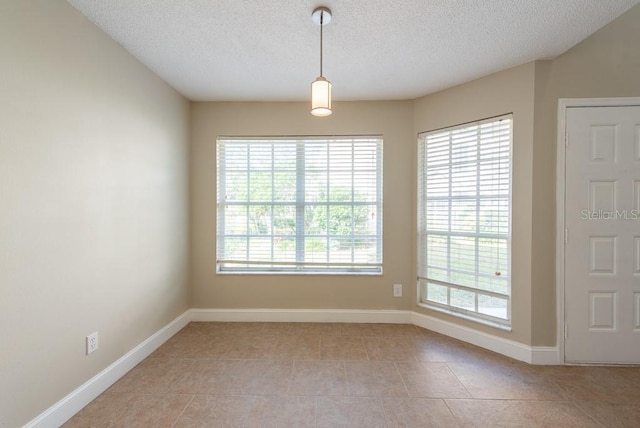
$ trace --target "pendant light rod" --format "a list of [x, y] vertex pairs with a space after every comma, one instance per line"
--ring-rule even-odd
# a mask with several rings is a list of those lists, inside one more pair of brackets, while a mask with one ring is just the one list
[[323, 19], [324, 11], [321, 11], [320, 14], [320, 76], [323, 76], [323, 24]]
[[331, 22], [332, 18], [332, 14], [331, 10], [324, 6], [320, 6], [313, 11], [312, 16], [312, 21], [320, 26], [320, 76], [323, 76], [323, 27]]
[[315, 116], [327, 116], [331, 114], [331, 83], [323, 77], [323, 26], [328, 24], [332, 19], [331, 11], [325, 7], [318, 7], [313, 11], [312, 16], [313, 22], [320, 26], [320, 76], [311, 84], [312, 106], [311, 113]]

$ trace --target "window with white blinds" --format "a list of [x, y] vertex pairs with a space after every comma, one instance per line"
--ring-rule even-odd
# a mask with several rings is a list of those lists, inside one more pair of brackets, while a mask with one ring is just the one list
[[460, 313], [473, 318], [480, 318], [503, 324], [510, 324], [510, 248], [512, 116], [509, 115], [423, 133], [418, 137], [418, 236], [417, 261], [420, 304], [433, 308]]
[[348, 136], [322, 137], [218, 137], [217, 142], [217, 268], [220, 273], [335, 273], [380, 274], [382, 270], [382, 138], [377, 136]]

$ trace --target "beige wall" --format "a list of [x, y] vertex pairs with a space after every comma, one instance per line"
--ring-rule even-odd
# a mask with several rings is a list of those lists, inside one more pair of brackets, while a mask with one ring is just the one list
[[539, 62], [536, 71], [536, 93], [534, 145], [533, 160], [534, 164], [533, 189], [534, 219], [533, 224], [533, 289], [532, 302], [533, 324], [532, 341], [534, 345], [552, 345], [556, 343], [555, 232], [556, 207], [555, 192], [556, 188], [557, 108], [559, 98], [640, 97], [640, 5], [638, 5], [551, 62]]
[[[0, 427], [16, 427], [28, 422], [171, 321], [188, 307], [187, 267], [188, 147], [189, 103], [149, 71], [63, 0], [4, 0], [0, 5], [0, 232]], [[85, 336], [98, 330], [100, 349], [90, 356], [85, 356]]]
[[[443, 91], [416, 100], [414, 106], [414, 136], [422, 132], [513, 112], [513, 126], [512, 253], [512, 332], [507, 332], [421, 308], [415, 301], [412, 309], [456, 323], [528, 344], [531, 340], [531, 248], [532, 236], [531, 232], [532, 210], [532, 168], [535, 66], [533, 62], [525, 65], [507, 70]], [[413, 161], [409, 167], [415, 171], [416, 165]]]
[[[546, 105], [540, 102], [547, 88], [552, 61], [537, 61], [536, 65], [535, 88], [533, 163], [534, 161], [533, 182], [533, 198], [532, 237], [532, 294], [531, 298], [532, 312], [532, 344], [538, 346], [552, 346], [556, 344], [557, 334], [556, 330], [557, 320], [555, 260], [555, 189], [556, 177], [555, 152], [556, 148], [554, 124], [543, 124], [540, 119], [553, 111], [557, 111], [557, 101], [552, 105]], [[540, 143], [541, 134], [552, 132], [550, 143], [542, 153], [549, 155], [548, 149], [552, 151], [551, 158], [541, 159], [540, 155], [543, 148]]]
[[[192, 103], [191, 131], [192, 135], [191, 170], [192, 189], [191, 282], [191, 306], [198, 308], [358, 308], [409, 309], [415, 281], [412, 265], [412, 227], [413, 173], [411, 168], [415, 141], [411, 131], [412, 102], [344, 102], [335, 104], [333, 116], [315, 119], [309, 112], [309, 103]], [[216, 275], [216, 165], [215, 148], [217, 135], [329, 135], [333, 134], [381, 134], [384, 138], [384, 218], [384, 272], [382, 276]], [[392, 298], [392, 283], [404, 283], [405, 291], [403, 298]]]

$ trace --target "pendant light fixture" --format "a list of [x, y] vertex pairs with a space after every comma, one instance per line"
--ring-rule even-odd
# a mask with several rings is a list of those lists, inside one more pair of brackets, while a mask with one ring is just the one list
[[311, 85], [311, 93], [312, 105], [311, 114], [315, 116], [328, 116], [332, 114], [331, 105], [331, 83], [322, 75], [323, 65], [323, 26], [329, 23], [332, 17], [330, 9], [323, 7], [318, 7], [313, 11], [312, 16], [313, 22], [320, 26], [320, 75]]

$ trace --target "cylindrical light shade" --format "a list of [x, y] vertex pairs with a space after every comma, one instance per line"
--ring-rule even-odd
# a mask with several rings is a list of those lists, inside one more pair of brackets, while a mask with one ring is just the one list
[[312, 106], [311, 113], [315, 116], [326, 116], [331, 115], [331, 83], [322, 76], [319, 76], [313, 83], [312, 81], [311, 90]]

